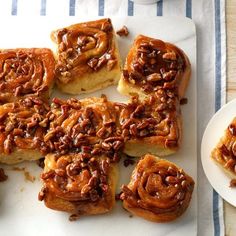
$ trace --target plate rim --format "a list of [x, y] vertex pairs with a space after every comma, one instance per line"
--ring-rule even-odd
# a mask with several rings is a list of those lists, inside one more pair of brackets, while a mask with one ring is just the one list
[[[236, 117], [236, 108], [235, 111], [235, 115], [229, 114], [226, 111], [231, 109], [234, 104], [236, 107], [236, 98], [235, 98], [222, 106], [212, 117], [208, 122], [205, 128], [201, 141], [201, 151], [200, 149], [201, 157], [201, 162], [205, 175], [206, 176], [208, 181], [214, 190], [226, 201], [233, 206], [236, 207], [236, 199], [232, 200], [232, 196], [230, 199], [231, 194], [235, 196], [236, 192], [236, 188], [230, 188], [229, 185], [223, 187], [219, 184], [217, 185], [211, 175], [207, 169], [208, 166], [206, 166], [207, 161], [205, 159], [207, 158], [206, 154], [208, 154], [208, 159], [209, 163], [212, 163], [212, 167], [213, 166], [220, 170], [219, 171], [224, 177], [225, 181], [227, 179], [229, 184], [229, 182], [231, 178], [222, 170], [220, 168], [214, 161], [210, 159], [210, 153], [206, 153], [205, 149], [204, 151], [205, 146], [207, 146], [205, 141], [207, 137], [210, 128], [218, 124], [220, 119], [220, 117], [225, 111], [225, 116], [230, 120], [224, 128], [222, 124], [222, 128], [223, 130], [218, 131], [221, 133], [220, 137], [222, 137], [226, 128], [229, 123], [229, 122], [233, 120], [234, 116]], [[219, 141], [219, 139], [218, 138], [215, 144], [216, 146]], [[224, 191], [224, 190], [228, 190], [229, 191]]]

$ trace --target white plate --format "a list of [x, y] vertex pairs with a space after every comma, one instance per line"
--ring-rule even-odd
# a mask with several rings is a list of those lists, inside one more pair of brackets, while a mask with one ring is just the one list
[[[160, 224], [149, 222], [137, 217], [130, 218], [128, 213], [123, 210], [120, 203], [117, 204], [113, 211], [108, 214], [98, 216], [84, 217], [75, 222], [69, 222], [67, 213], [57, 212], [46, 208], [43, 203], [37, 200], [37, 195], [41, 187], [41, 184], [38, 177], [42, 170], [34, 163], [23, 163], [19, 166], [24, 166], [32, 175], [37, 176], [35, 183], [25, 182], [23, 174], [12, 170], [12, 167], [4, 166], [9, 176], [9, 180], [0, 184], [0, 235], [22, 235], [26, 236], [30, 235], [55, 235], [59, 236], [66, 235], [101, 235], [105, 236], [132, 235], [140, 236], [147, 235], [171, 235], [176, 236], [180, 235], [197, 234], [197, 200], [196, 187], [193, 194], [193, 198], [187, 211], [184, 215], [174, 222], [164, 224]], [[183, 49], [189, 57], [192, 65], [192, 77], [187, 92], [188, 104], [183, 106], [182, 110], [184, 127], [182, 148], [179, 152], [168, 158], [186, 170], [196, 181], [197, 177], [196, 125], [196, 40], [195, 27], [191, 20], [184, 18], [163, 18], [159, 17], [151, 18], [125, 17], [121, 18], [111, 18], [116, 29], [118, 29], [125, 25], [130, 29], [130, 35], [126, 38], [118, 38], [118, 42], [122, 58], [124, 59], [135, 36], [139, 34], [142, 34], [162, 39], [174, 43]], [[72, 17], [57, 19], [45, 17], [39, 18], [24, 19], [17, 17], [13, 17], [9, 19], [2, 19], [1, 22], [8, 22], [8, 24], [2, 24], [1, 29], [0, 48], [31, 47], [52, 47], [49, 35], [52, 30], [80, 21], [87, 20], [83, 18]], [[119, 101], [128, 99], [119, 94], [114, 86], [89, 95], [94, 95], [99, 96], [103, 93], [107, 94], [110, 99]], [[129, 181], [130, 174], [133, 166], [125, 169], [121, 163], [120, 170], [120, 185]], [[52, 94], [59, 96], [64, 96], [59, 92]]]
[[210, 157], [212, 151], [219, 141], [224, 134], [225, 130], [236, 115], [236, 99], [223, 106], [212, 118], [209, 122], [206, 128], [202, 139], [201, 148], [201, 158], [204, 171], [211, 185], [222, 198], [234, 206], [236, 206], [236, 188], [229, 188], [230, 180], [231, 180], [220, 167], [218, 167]]

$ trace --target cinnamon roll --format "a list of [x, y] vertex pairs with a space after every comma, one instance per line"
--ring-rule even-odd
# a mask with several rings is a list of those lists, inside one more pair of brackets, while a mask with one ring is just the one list
[[58, 62], [56, 68], [57, 84], [60, 90], [66, 93], [73, 94], [87, 93], [93, 91], [115, 84], [118, 82], [120, 75], [120, 58], [116, 41], [114, 30], [110, 19], [102, 19], [99, 20], [76, 24], [52, 32], [51, 37], [53, 41], [57, 44], [57, 51], [56, 55]]
[[47, 147], [44, 142], [44, 136], [46, 132], [48, 123], [48, 119], [46, 116], [49, 110], [49, 106], [40, 99], [36, 97], [28, 97], [14, 103], [7, 103], [0, 106], [0, 162], [4, 163], [11, 164], [17, 163], [26, 160], [35, 160], [41, 158], [43, 154], [47, 153], [48, 151]]
[[53, 99], [52, 108], [48, 115], [50, 122], [49, 129], [44, 137], [44, 141], [48, 146], [51, 152], [57, 153], [59, 155], [71, 152], [76, 153], [87, 153], [90, 157], [94, 155], [105, 155], [115, 162], [119, 161], [120, 154], [124, 145], [124, 138], [120, 136], [117, 130], [117, 113], [116, 109], [111, 102], [110, 102], [105, 98], [90, 98], [82, 100], [73, 99], [73, 98], [66, 101], [61, 100], [57, 98]]
[[46, 48], [32, 48], [30, 49], [23, 48], [19, 49], [10, 49], [0, 50], [0, 103], [14, 102], [26, 96], [38, 96], [46, 100], [48, 99], [51, 90], [54, 82], [54, 76], [55, 62], [53, 54], [51, 50]]
[[139, 157], [145, 155], [147, 152], [159, 156], [166, 156], [175, 153], [179, 148], [181, 144], [182, 133], [181, 124], [181, 120], [178, 96], [173, 91], [169, 90], [160, 89], [142, 101], [134, 97], [131, 102], [126, 105], [124, 104], [119, 106], [119, 121], [122, 133], [125, 138], [125, 143], [124, 152], [131, 156], [137, 156]]
[[122, 75], [118, 85], [118, 91], [123, 94], [127, 95], [138, 94], [142, 98], [147, 96], [161, 88], [164, 89], [176, 89], [179, 97], [183, 98], [188, 82], [190, 78], [191, 70], [190, 62], [184, 52], [173, 44], [167, 43], [160, 40], [140, 35], [135, 40], [127, 56]]
[[122, 198], [124, 208], [133, 214], [141, 217], [147, 220], [157, 222], [168, 222], [174, 220], [184, 213], [188, 207], [190, 202], [194, 186], [194, 182], [192, 178], [185, 173], [181, 168], [170, 162], [147, 154], [140, 160], [132, 174], [131, 180], [129, 184], [122, 187], [121, 200]]
[[217, 145], [213, 150], [211, 154], [211, 157], [214, 162], [227, 174], [233, 179], [235, 179], [236, 177], [236, 118], [234, 118], [230, 123], [224, 133], [224, 134]]
[[115, 203], [115, 188], [117, 175], [116, 170], [116, 165], [111, 163], [110, 164], [110, 159], [102, 155], [97, 156], [95, 155], [91, 158], [88, 159], [87, 156], [82, 154], [68, 154], [59, 156], [59, 157], [53, 154], [48, 154], [45, 159], [45, 167], [44, 172], [41, 176], [44, 185], [41, 192], [39, 194], [39, 200], [44, 200], [46, 206], [55, 210], [68, 212], [77, 216], [86, 215], [92, 215], [105, 213], [111, 210]]

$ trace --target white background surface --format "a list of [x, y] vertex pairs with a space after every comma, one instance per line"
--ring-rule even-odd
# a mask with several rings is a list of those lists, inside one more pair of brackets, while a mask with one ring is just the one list
[[[84, 217], [75, 222], [68, 222], [68, 214], [50, 210], [45, 207], [43, 203], [37, 200], [37, 196], [41, 186], [38, 175], [42, 170], [34, 163], [23, 163], [19, 165], [25, 167], [33, 175], [38, 179], [33, 183], [25, 181], [22, 172], [13, 171], [11, 166], [3, 166], [9, 176], [8, 182], [0, 183], [0, 235], [69, 235], [134, 235], [138, 236], [149, 235], [171, 235], [175, 236], [180, 235], [197, 235], [197, 195], [196, 186], [193, 194], [193, 198], [187, 211], [184, 215], [174, 222], [170, 223], [161, 224], [149, 222], [137, 217], [130, 218], [128, 213], [124, 211], [119, 202], [113, 211], [108, 214], [104, 215], [88, 217]], [[189, 58], [192, 65], [192, 77], [187, 92], [188, 104], [182, 107], [184, 129], [183, 136], [183, 144], [181, 150], [176, 154], [167, 158], [180, 166], [197, 181], [197, 163], [196, 136], [197, 134], [196, 119], [196, 41], [195, 28], [191, 20], [183, 18], [158, 18], [124, 17], [122, 18], [112, 18], [113, 23], [115, 28], [118, 29], [125, 24], [130, 29], [130, 35], [126, 38], [118, 38], [118, 42], [122, 58], [124, 59], [133, 40], [136, 35], [141, 34], [165, 40], [174, 43], [185, 51]], [[71, 17], [61, 19], [47, 18], [34, 18], [29, 20], [18, 17], [6, 19], [10, 23], [1, 25], [2, 34], [0, 40], [1, 48], [32, 47], [48, 47], [52, 48], [52, 44], [50, 40], [50, 32], [55, 29], [60, 28], [69, 24], [78, 22], [78, 19]], [[127, 99], [119, 94], [114, 86], [91, 94], [99, 96], [103, 93], [107, 94], [109, 99], [119, 101], [126, 101]], [[130, 174], [134, 167], [124, 168], [121, 162], [120, 169], [120, 183], [128, 183]], [[62, 96], [60, 93], [56, 92], [52, 95]], [[79, 21], [86, 20], [80, 18]]]
[[202, 139], [201, 152], [201, 158], [204, 171], [208, 179], [212, 186], [221, 196], [224, 199], [231, 204], [236, 207], [236, 188], [229, 187], [230, 182], [231, 178], [225, 174], [225, 172], [215, 164], [211, 158], [210, 158], [212, 150], [216, 147], [220, 139], [224, 134], [224, 132], [227, 128], [230, 123], [236, 115], [236, 100], [232, 100], [232, 101], [223, 106], [212, 118], [209, 122], [207, 126]]

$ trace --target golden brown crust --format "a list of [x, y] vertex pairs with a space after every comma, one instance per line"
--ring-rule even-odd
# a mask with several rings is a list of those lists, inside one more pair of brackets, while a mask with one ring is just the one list
[[90, 92], [117, 83], [120, 75], [120, 58], [117, 46], [114, 30], [110, 19], [103, 19], [99, 20], [76, 24], [54, 31], [51, 36], [53, 41], [56, 43], [58, 48], [57, 53], [58, 62], [56, 67], [57, 83], [58, 87], [64, 92], [72, 94], [77, 94]]
[[174, 45], [166, 42], [141, 35], [139, 35], [135, 40], [132, 47], [129, 52], [125, 63], [123, 73], [119, 82], [118, 91], [126, 95], [138, 94], [141, 97], [145, 97], [161, 88], [166, 89], [177, 89], [180, 100], [184, 95], [191, 73], [191, 66], [189, 60], [183, 51]]
[[8, 103], [0, 106], [0, 162], [9, 164], [13, 164], [25, 160], [32, 160], [39, 159], [43, 153], [47, 152], [46, 146], [43, 140], [46, 132], [47, 121], [46, 115], [49, 110], [49, 106], [40, 99], [36, 97], [28, 97], [14, 103]]
[[220, 140], [216, 147], [212, 150], [211, 157], [219, 167], [223, 170], [232, 178], [236, 178], [236, 118], [234, 118], [227, 128], [224, 133], [224, 135]]
[[132, 174], [130, 183], [126, 186], [122, 187], [123, 192], [121, 196], [124, 208], [133, 214], [141, 217], [147, 220], [157, 222], [166, 222], [173, 221], [185, 212], [189, 205], [194, 187], [194, 180], [189, 176], [180, 168], [170, 162], [151, 155], [145, 155], [139, 162]]
[[94, 156], [94, 158], [88, 159], [82, 154], [69, 154], [58, 157], [53, 154], [48, 154], [45, 159], [45, 167], [44, 172], [41, 177], [43, 181], [44, 186], [40, 195], [40, 200], [44, 200], [46, 206], [55, 210], [65, 211], [79, 216], [82, 215], [90, 215], [106, 213], [111, 210], [115, 203], [115, 188], [117, 176], [115, 164], [110, 164], [110, 159], [104, 156]]
[[55, 62], [53, 54], [51, 50], [46, 48], [32, 48], [28, 49], [24, 48], [17, 49], [8, 49], [0, 50], [0, 103], [14, 102], [20, 99], [25, 96], [38, 96], [45, 99], [45, 100], [49, 99], [49, 94], [52, 87], [54, 83], [54, 76]]

